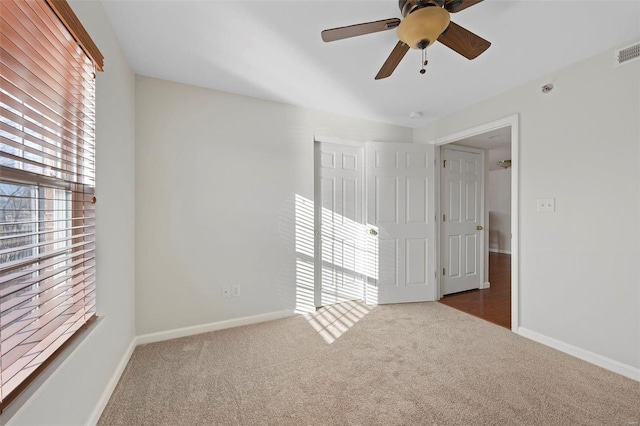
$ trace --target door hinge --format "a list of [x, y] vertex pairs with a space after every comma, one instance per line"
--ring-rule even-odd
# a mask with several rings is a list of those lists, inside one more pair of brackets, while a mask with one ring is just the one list
[[446, 221], [446, 214], [443, 214], [443, 222]]
[[446, 164], [447, 160], [443, 160], [443, 168], [446, 168]]
[[442, 271], [443, 276], [446, 275], [446, 272], [444, 267]]

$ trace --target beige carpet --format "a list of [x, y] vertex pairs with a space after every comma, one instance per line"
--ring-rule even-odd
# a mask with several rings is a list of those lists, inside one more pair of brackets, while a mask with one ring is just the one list
[[311, 317], [296, 317], [141, 346], [137, 347], [98, 425], [566, 425], [630, 425], [640, 422], [640, 384], [521, 337], [507, 330], [437, 303], [406, 304], [371, 307], [353, 303], [318, 312]]

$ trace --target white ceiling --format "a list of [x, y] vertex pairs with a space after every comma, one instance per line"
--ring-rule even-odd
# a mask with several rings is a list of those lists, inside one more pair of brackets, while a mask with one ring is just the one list
[[509, 160], [512, 158], [511, 153], [511, 126], [498, 129], [464, 139], [455, 142], [456, 145], [487, 150], [488, 152], [489, 170], [491, 171], [504, 169], [498, 165], [498, 161], [503, 160]]
[[[342, 114], [412, 127], [419, 126], [605, 50], [640, 38], [640, 0], [613, 1], [541, 0], [488, 0], [450, 16], [453, 21], [492, 42], [492, 46], [477, 59], [470, 61], [438, 43], [428, 49], [429, 64], [425, 75], [420, 74], [420, 51], [410, 51], [390, 78], [375, 81], [374, 77], [397, 41], [394, 30], [326, 43], [321, 41], [320, 32], [324, 29], [401, 16], [397, 1], [313, 0], [285, 1], [261, 0], [205, 1], [101, 0], [133, 70], [138, 74]], [[418, 120], [407, 116], [415, 110], [425, 113]]]
[[455, 144], [463, 146], [481, 149], [486, 149], [490, 150], [498, 148], [502, 148], [511, 144], [511, 127], [505, 127], [498, 129], [481, 134], [469, 137], [455, 142]]

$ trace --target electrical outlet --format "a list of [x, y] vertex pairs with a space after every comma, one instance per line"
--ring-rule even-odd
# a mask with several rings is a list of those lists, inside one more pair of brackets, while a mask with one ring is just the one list
[[240, 289], [240, 285], [233, 285], [232, 288], [232, 297], [239, 297], [241, 294]]
[[540, 212], [555, 212], [555, 198], [548, 198], [544, 199], [537, 199], [537, 211]]
[[228, 298], [231, 296], [230, 287], [231, 286], [223, 286], [222, 291], [223, 298]]

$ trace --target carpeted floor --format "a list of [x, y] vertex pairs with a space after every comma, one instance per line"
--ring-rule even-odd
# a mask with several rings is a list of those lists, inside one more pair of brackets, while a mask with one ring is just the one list
[[493, 425], [630, 425], [640, 421], [640, 384], [519, 336], [505, 329], [437, 303], [390, 305], [372, 307], [352, 302], [320, 311], [310, 316], [301, 316], [146, 345], [137, 347], [98, 425]]

